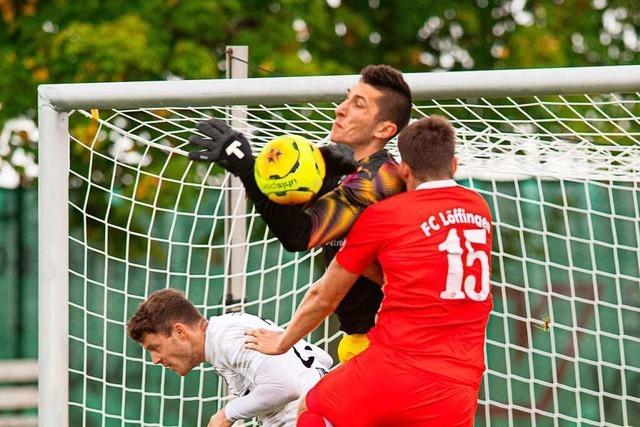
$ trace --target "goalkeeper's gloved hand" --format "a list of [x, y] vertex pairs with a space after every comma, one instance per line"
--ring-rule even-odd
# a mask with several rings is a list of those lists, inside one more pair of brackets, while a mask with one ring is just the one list
[[206, 121], [198, 122], [197, 129], [208, 137], [203, 137], [199, 135], [192, 135], [189, 139], [189, 143], [204, 149], [199, 151], [193, 151], [189, 152], [189, 159], [194, 160], [204, 160], [218, 163], [227, 170], [237, 176], [248, 173], [253, 173], [254, 160], [249, 143], [245, 136], [241, 133], [234, 130], [222, 120], [213, 118]]
[[350, 174], [356, 170], [357, 164], [353, 156], [353, 152], [351, 148], [345, 145], [331, 143], [328, 145], [320, 147], [319, 149], [324, 158], [326, 170], [326, 176], [331, 177], [339, 177]]

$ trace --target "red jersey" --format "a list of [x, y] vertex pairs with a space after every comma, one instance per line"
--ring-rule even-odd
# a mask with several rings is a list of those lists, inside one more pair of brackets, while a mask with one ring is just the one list
[[491, 231], [491, 215], [487, 203], [475, 192], [458, 185], [452, 179], [421, 184], [418, 189], [391, 197], [368, 207], [355, 223], [337, 257], [338, 263], [352, 273], [359, 274], [377, 258], [385, 274], [384, 295], [375, 326], [368, 334], [373, 346], [380, 346], [393, 352], [394, 357], [414, 367], [442, 375], [478, 387], [484, 368], [484, 346], [486, 326], [492, 305], [490, 289]]

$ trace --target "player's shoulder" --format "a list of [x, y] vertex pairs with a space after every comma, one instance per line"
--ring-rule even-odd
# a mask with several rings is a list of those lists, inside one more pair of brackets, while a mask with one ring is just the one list
[[393, 215], [397, 215], [400, 209], [406, 208], [406, 204], [412, 196], [409, 191], [400, 191], [402, 192], [397, 192], [367, 207], [363, 213], [369, 216], [376, 215], [376, 216]]
[[485, 198], [477, 191], [459, 184], [454, 188], [459, 192], [465, 196], [469, 201], [478, 205], [484, 208], [489, 212], [489, 206]]
[[[411, 208], [411, 205], [415, 200], [424, 196], [430, 197], [429, 193], [422, 192], [421, 190], [415, 190], [411, 191], [404, 191], [382, 200], [367, 209], [375, 212], [388, 212], [397, 214]], [[488, 208], [487, 201], [477, 192], [452, 181], [451, 184], [443, 187], [432, 188], [440, 198], [448, 199], [454, 195], [467, 200], [471, 203], [476, 203]], [[434, 199], [433, 203], [438, 203]]]
[[228, 329], [243, 328], [258, 328], [271, 326], [273, 324], [257, 316], [248, 313], [238, 312], [233, 313], [228, 313], [217, 316], [214, 317], [216, 323], [222, 328]]
[[[228, 313], [209, 318], [209, 325], [207, 329], [207, 345], [210, 350], [211, 355], [208, 360], [213, 363], [215, 361], [224, 365], [229, 362], [247, 356], [241, 356], [248, 351], [244, 348], [245, 334], [247, 330], [259, 328], [268, 328], [273, 327], [269, 323], [258, 317], [247, 313]], [[257, 353], [252, 351], [250, 355]]]
[[398, 193], [404, 190], [404, 183], [400, 172], [399, 167], [391, 155], [385, 150], [381, 150], [362, 160], [358, 164], [357, 170], [343, 179], [340, 183], [342, 190], [356, 205], [367, 206]]

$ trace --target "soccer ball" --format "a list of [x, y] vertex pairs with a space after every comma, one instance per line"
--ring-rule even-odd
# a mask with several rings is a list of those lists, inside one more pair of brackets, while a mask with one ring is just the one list
[[290, 205], [303, 204], [312, 199], [320, 190], [325, 174], [325, 164], [322, 154], [316, 146], [305, 138], [295, 135], [285, 135], [276, 138], [266, 144], [256, 159], [255, 163], [254, 172], [256, 182], [261, 191], [271, 200], [279, 204]]

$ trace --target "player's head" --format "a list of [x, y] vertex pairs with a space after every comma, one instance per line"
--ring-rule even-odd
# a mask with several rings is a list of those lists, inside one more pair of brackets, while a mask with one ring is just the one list
[[141, 344], [143, 348], [150, 353], [153, 363], [160, 364], [174, 371], [180, 375], [185, 375], [198, 364], [203, 362], [203, 344], [204, 340], [203, 327], [207, 323], [191, 302], [186, 299], [180, 292], [172, 289], [164, 289], [153, 293], [142, 303], [127, 324], [127, 332], [130, 337]]
[[372, 143], [381, 147], [407, 125], [409, 121], [412, 107], [411, 92], [400, 71], [388, 65], [370, 65], [362, 69], [360, 81], [351, 87], [348, 91], [347, 97], [336, 109], [336, 117], [331, 132], [331, 141], [355, 147]]
[[404, 166], [410, 169], [412, 175], [419, 183], [430, 180], [449, 179], [453, 177], [457, 166], [455, 155], [455, 131], [449, 121], [443, 117], [435, 115], [421, 119], [411, 124], [401, 132], [398, 138], [398, 148]]

